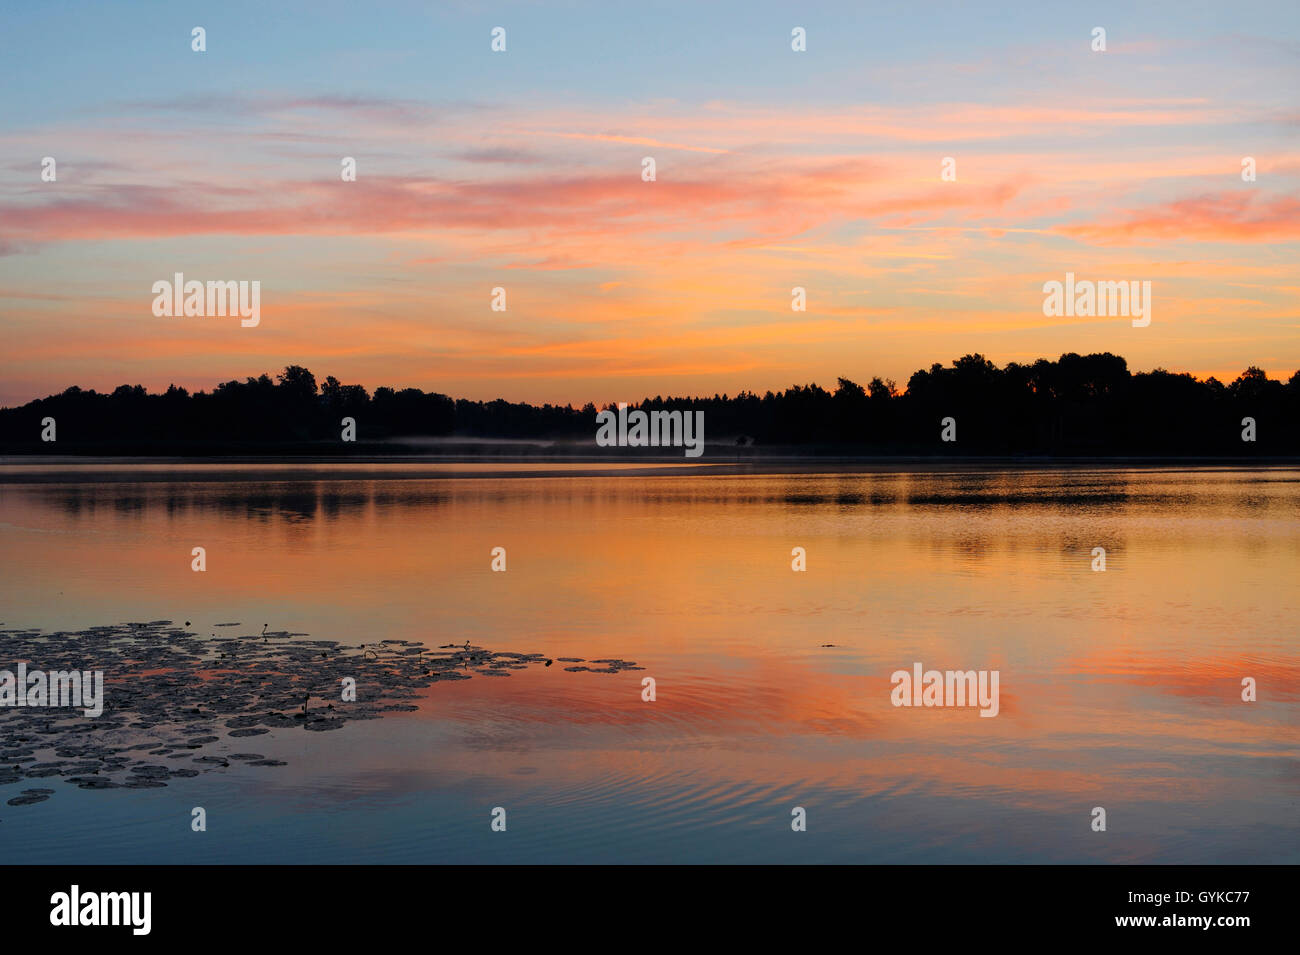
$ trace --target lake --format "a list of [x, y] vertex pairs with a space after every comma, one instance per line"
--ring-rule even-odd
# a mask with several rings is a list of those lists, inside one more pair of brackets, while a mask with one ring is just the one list
[[[56, 791], [37, 805], [0, 805], [0, 844], [7, 858], [50, 863], [646, 862], [1293, 863], [1300, 861], [1300, 639], [1300, 471], [1282, 468], [846, 469], [838, 473], [766, 473], [683, 465], [643, 473], [634, 468], [380, 464], [365, 466], [36, 465], [0, 464], [0, 628], [70, 631], [130, 621], [169, 620], [200, 636], [256, 638], [266, 628], [357, 647], [392, 639], [544, 656], [555, 663], [429, 685], [412, 696], [415, 709], [317, 734], [281, 728], [249, 740], [222, 738], [205, 752], [255, 751], [286, 766], [231, 765], [149, 789], [82, 790], [58, 776], [0, 786], [0, 800], [36, 784]], [[893, 706], [891, 673], [924, 668], [999, 672], [1000, 706], [994, 719], [974, 708]], [[609, 673], [565, 669], [608, 658], [643, 667]], [[191, 831], [192, 808], [205, 809], [207, 832]], [[193, 547], [205, 548], [206, 571], [191, 570]], [[1255, 680], [1257, 701], [1243, 702], [1243, 678]], [[491, 830], [494, 808], [505, 809], [506, 831]], [[1106, 831], [1093, 831], [1094, 807], [1105, 808]], [[492, 570], [494, 548], [505, 548], [505, 572]], [[796, 806], [806, 813], [806, 831], [791, 830]], [[794, 548], [804, 548], [805, 571], [792, 570]], [[643, 678], [654, 678], [655, 700], [643, 700]]]

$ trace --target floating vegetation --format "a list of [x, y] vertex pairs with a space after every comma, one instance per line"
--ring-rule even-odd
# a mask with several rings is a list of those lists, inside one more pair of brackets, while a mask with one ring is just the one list
[[[387, 713], [415, 711], [416, 692], [440, 681], [471, 679], [473, 675], [498, 676], [552, 662], [543, 655], [488, 650], [468, 643], [431, 650], [420, 642], [389, 639], [355, 648], [324, 640], [297, 640], [301, 634], [267, 630], [244, 636], [201, 637], [166, 620], [95, 627], [76, 632], [0, 629], [0, 667], [26, 662], [30, 670], [104, 672], [103, 713], [87, 718], [80, 710], [48, 706], [0, 706], [0, 786], [54, 777], [83, 789], [156, 788], [236, 763], [262, 767], [281, 767], [287, 763], [255, 753], [215, 754], [204, 750], [225, 740], [242, 740], [288, 730], [334, 731], [351, 720], [380, 718]], [[31, 788], [8, 800], [8, 805], [20, 806], [48, 800], [54, 789]], [[643, 668], [624, 660], [599, 660], [603, 667], [567, 667], [563, 669], [607, 673]], [[344, 678], [355, 679], [356, 701], [341, 700]]]
[[[626, 670], [641, 670], [645, 668], [636, 665], [632, 662], [619, 659], [590, 660], [591, 663], [604, 665], [599, 667], [581, 665], [569, 666], [562, 668], [568, 672], [617, 673]], [[562, 661], [572, 659], [581, 660], [581, 658], [556, 658]]]

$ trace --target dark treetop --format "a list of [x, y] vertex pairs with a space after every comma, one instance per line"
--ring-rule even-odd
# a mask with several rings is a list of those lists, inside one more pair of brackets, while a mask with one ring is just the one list
[[[814, 384], [793, 386], [780, 393], [646, 398], [629, 406], [646, 410], [704, 410], [707, 457], [745, 447], [805, 453], [943, 455], [1061, 454], [1100, 456], [1286, 456], [1300, 454], [1300, 371], [1281, 383], [1252, 366], [1230, 384], [1162, 370], [1130, 373], [1124, 358], [1109, 354], [1069, 355], [1001, 368], [977, 354], [915, 372], [900, 393], [894, 382], [873, 378], [865, 387], [841, 377], [833, 391]], [[321, 387], [308, 369], [291, 365], [273, 380], [267, 373], [192, 394], [173, 385], [162, 395], [124, 384], [108, 395], [71, 387], [63, 393], [0, 411], [0, 453], [197, 455], [212, 454], [404, 454], [470, 447], [478, 439], [546, 441], [545, 452], [628, 455], [639, 449], [596, 447], [596, 408], [457, 399], [417, 389], [365, 388], [327, 377]], [[956, 442], [941, 442], [941, 419], [956, 418]], [[56, 419], [56, 442], [42, 442], [42, 419]], [[356, 442], [341, 441], [344, 417], [356, 419]], [[1255, 419], [1256, 441], [1243, 441], [1243, 418]], [[478, 440], [478, 454], [494, 447]]]

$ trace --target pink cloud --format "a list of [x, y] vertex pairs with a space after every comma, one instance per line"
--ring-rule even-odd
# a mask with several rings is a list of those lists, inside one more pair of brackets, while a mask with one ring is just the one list
[[1119, 245], [1148, 240], [1177, 240], [1243, 242], [1268, 242], [1300, 239], [1300, 198], [1293, 196], [1262, 196], [1246, 190], [1178, 200], [1139, 209], [1127, 214], [1112, 216], [1089, 223], [1058, 226], [1055, 231], [1085, 241], [1101, 245]]

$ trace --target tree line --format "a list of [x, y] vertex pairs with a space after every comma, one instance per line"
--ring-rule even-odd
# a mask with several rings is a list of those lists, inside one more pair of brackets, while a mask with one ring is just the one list
[[[646, 397], [629, 409], [705, 411], [706, 450], [745, 447], [868, 454], [1300, 455], [1300, 370], [1283, 383], [1252, 366], [1230, 383], [1161, 370], [1131, 373], [1124, 358], [1109, 354], [1068, 355], [1000, 368], [978, 353], [916, 371], [901, 391], [894, 381], [874, 377], [865, 386], [841, 377], [832, 391], [815, 384], [795, 385], [782, 391], [705, 397]], [[0, 411], [0, 440], [7, 452], [185, 453], [411, 452], [402, 439], [525, 439], [594, 446], [597, 407], [464, 400], [418, 389], [345, 385], [331, 375], [320, 384], [310, 370], [293, 364], [273, 379], [269, 374], [221, 383], [208, 393], [174, 386], [153, 395], [140, 385], [123, 385], [106, 394], [73, 386], [58, 394]], [[340, 442], [344, 417], [356, 421], [357, 443]], [[941, 441], [944, 418], [952, 418], [956, 441]], [[55, 420], [54, 444], [40, 440], [48, 418]]]

